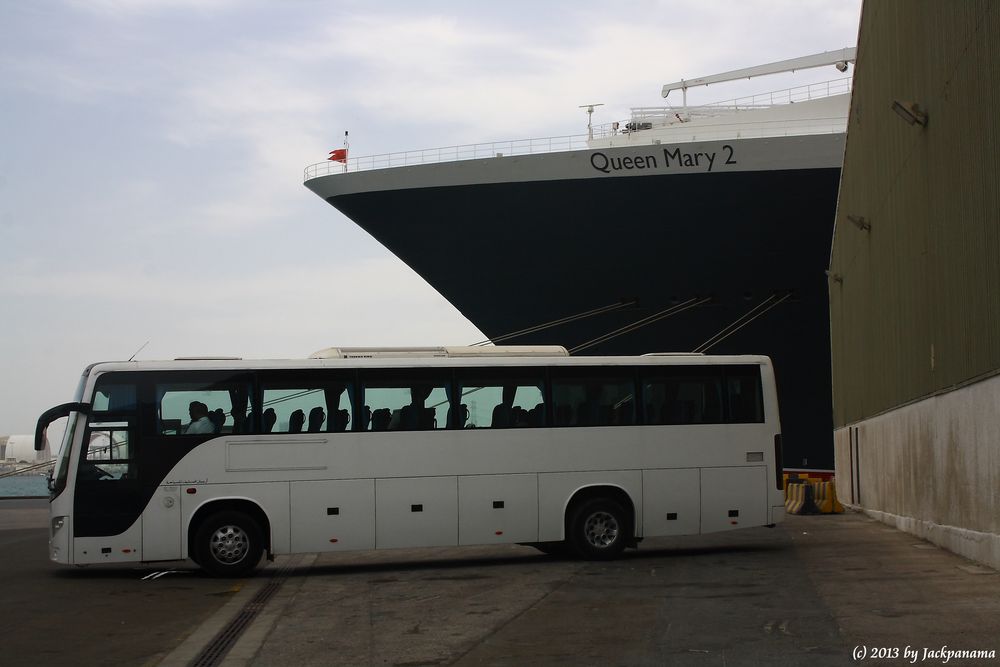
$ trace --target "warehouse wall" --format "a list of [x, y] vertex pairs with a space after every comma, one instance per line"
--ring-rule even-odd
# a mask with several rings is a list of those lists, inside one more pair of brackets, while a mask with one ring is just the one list
[[[858, 505], [893, 523], [935, 533], [940, 544], [966, 534], [981, 534], [980, 542], [989, 545], [1000, 532], [1000, 495], [997, 491], [1000, 404], [1000, 310], [1000, 3], [983, 0], [869, 0], [863, 7], [851, 113], [830, 267], [831, 323], [838, 487], [855, 493]], [[909, 124], [892, 110], [893, 102], [914, 103], [927, 115], [926, 125]], [[992, 545], [974, 557], [1000, 565]]]

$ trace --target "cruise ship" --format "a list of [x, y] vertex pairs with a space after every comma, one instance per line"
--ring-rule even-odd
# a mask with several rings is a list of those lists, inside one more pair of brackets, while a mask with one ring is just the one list
[[305, 185], [356, 223], [420, 275], [495, 343], [563, 345], [574, 354], [636, 354], [655, 352], [759, 353], [773, 358], [781, 403], [784, 463], [789, 468], [824, 469], [833, 468], [828, 290], [826, 277], [850, 100], [850, 75], [827, 82], [706, 106], [688, 106], [687, 91], [692, 87], [816, 67], [835, 67], [842, 75], [854, 61], [855, 49], [850, 48], [664, 85], [662, 96], [682, 97], [675, 106], [634, 108], [629, 119], [588, 128], [586, 135], [474, 145], [328, 161], [305, 168]]

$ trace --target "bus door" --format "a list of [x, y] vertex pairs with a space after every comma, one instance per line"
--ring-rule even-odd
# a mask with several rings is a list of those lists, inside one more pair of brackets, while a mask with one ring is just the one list
[[139, 540], [137, 520], [141, 512], [141, 493], [136, 463], [137, 415], [97, 411], [89, 415], [77, 465], [73, 517], [73, 528], [76, 562], [88, 562], [134, 560], [139, 558]]

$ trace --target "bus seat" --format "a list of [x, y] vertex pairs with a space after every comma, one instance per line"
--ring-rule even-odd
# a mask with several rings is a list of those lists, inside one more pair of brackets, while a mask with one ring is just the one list
[[567, 404], [558, 405], [556, 404], [554, 414], [556, 426], [564, 426], [572, 424], [573, 420], [573, 410], [571, 406]]
[[524, 427], [529, 425], [529, 421], [528, 412], [519, 406], [514, 406], [511, 408], [510, 421], [510, 427]]
[[208, 414], [209, 419], [212, 423], [214, 428], [214, 433], [218, 434], [222, 432], [224, 422], [226, 418], [223, 410], [220, 408], [212, 411]]
[[461, 404], [457, 415], [453, 414], [452, 408], [448, 407], [446, 420], [449, 427], [458, 428], [465, 428], [469, 417], [469, 412], [467, 404]]
[[388, 408], [381, 408], [373, 411], [371, 415], [371, 431], [385, 431], [389, 429], [389, 426], [392, 419], [392, 411]]
[[304, 411], [300, 409], [297, 409], [291, 413], [289, 420], [289, 433], [301, 433], [304, 425], [305, 419]]
[[307, 428], [308, 432], [313, 433], [320, 432], [323, 424], [326, 418], [324, 409], [319, 406], [311, 408], [308, 419], [308, 426]]
[[651, 403], [647, 403], [645, 406], [645, 424], [661, 424], [665, 423], [664, 407], [662, 405], [658, 407]]
[[500, 403], [493, 408], [491, 423], [491, 428], [508, 428], [511, 424], [510, 414], [511, 412], [511, 408], [503, 403]]
[[333, 413], [333, 416], [331, 426], [332, 431], [337, 432], [343, 432], [347, 430], [347, 427], [350, 422], [350, 415], [348, 409], [340, 409]]
[[434, 408], [420, 408], [410, 404], [402, 407], [400, 417], [398, 428], [401, 430], [431, 430], [436, 428], [436, 412]]
[[722, 423], [722, 403], [721, 398], [716, 387], [709, 387], [706, 394], [702, 419], [703, 423]]
[[277, 418], [275, 410], [269, 407], [263, 411], [263, 425], [262, 432], [267, 433], [271, 432], [276, 422]]
[[540, 427], [544, 426], [545, 420], [545, 403], [538, 403], [535, 407], [528, 411], [528, 425], [532, 427]]

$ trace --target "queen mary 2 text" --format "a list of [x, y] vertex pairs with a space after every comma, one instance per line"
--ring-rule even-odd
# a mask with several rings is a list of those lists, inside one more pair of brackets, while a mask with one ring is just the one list
[[662, 155], [652, 154], [621, 157], [610, 156], [600, 151], [592, 153], [590, 157], [590, 164], [596, 170], [606, 174], [614, 172], [637, 170], [683, 168], [696, 171], [705, 171], [710, 172], [719, 165], [737, 165], [734, 148], [730, 145], [725, 143], [718, 151], [685, 151], [678, 147], [662, 148]]

